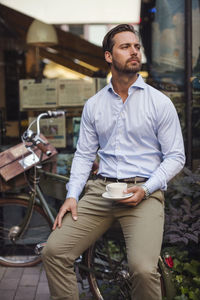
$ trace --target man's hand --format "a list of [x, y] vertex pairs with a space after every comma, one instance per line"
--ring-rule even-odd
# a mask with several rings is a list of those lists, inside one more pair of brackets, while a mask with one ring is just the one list
[[125, 204], [131, 206], [135, 206], [139, 204], [145, 196], [145, 194], [144, 189], [140, 186], [134, 186], [129, 188], [128, 188], [126, 193], [133, 193], [133, 196], [130, 197], [126, 199], [118, 200], [119, 203]]
[[72, 216], [72, 217], [76, 222], [77, 218], [77, 202], [75, 198], [67, 198], [64, 203], [61, 207], [53, 225], [52, 229], [55, 230], [58, 225], [58, 228], [62, 227], [61, 226], [62, 220], [64, 216], [67, 212], [71, 212]]

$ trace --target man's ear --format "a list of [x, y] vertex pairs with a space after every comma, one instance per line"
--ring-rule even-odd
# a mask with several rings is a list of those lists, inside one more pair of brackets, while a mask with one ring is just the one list
[[107, 63], [112, 63], [112, 55], [109, 51], [105, 51], [105, 59]]

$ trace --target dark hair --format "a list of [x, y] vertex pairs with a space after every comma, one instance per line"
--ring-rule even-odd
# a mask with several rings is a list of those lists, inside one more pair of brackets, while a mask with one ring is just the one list
[[114, 45], [113, 37], [118, 33], [126, 31], [129, 31], [135, 34], [137, 34], [137, 33], [132, 25], [126, 24], [121, 24], [111, 29], [105, 36], [102, 43], [104, 54], [106, 50], [107, 51], [112, 52], [112, 49]]

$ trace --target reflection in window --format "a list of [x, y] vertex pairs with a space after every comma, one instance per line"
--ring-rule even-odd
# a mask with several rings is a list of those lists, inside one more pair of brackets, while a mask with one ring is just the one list
[[199, 32], [200, 26], [200, 2], [197, 0], [193, 0], [192, 3], [193, 7], [192, 12], [192, 37], [193, 35], [192, 44], [192, 56], [193, 78], [192, 83], [194, 91], [200, 91], [200, 36]]
[[[154, 81], [162, 88], [165, 90], [178, 91], [182, 91], [184, 88], [184, 62], [185, 40], [184, 27], [185, 15], [184, 8], [185, 0], [156, 0], [156, 11], [152, 29], [152, 66], [151, 70]], [[200, 5], [198, 0], [193, 0], [192, 3], [192, 52], [193, 74], [194, 76], [193, 81], [193, 85], [195, 88], [200, 90], [199, 82], [200, 64], [200, 37], [199, 33], [200, 23]]]
[[152, 28], [152, 73], [153, 77], [156, 82], [162, 82], [165, 86], [164, 90], [179, 90], [183, 89], [184, 75], [184, 0], [156, 0], [156, 7], [157, 11], [155, 17]]

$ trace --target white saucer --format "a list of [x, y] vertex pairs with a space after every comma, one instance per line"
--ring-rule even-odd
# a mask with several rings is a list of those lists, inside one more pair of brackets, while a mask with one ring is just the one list
[[104, 192], [102, 195], [103, 198], [116, 200], [125, 199], [131, 197], [133, 194], [134, 193], [124, 194], [124, 196], [119, 197], [121, 196], [117, 197], [118, 196], [114, 197], [109, 196], [108, 192]]

